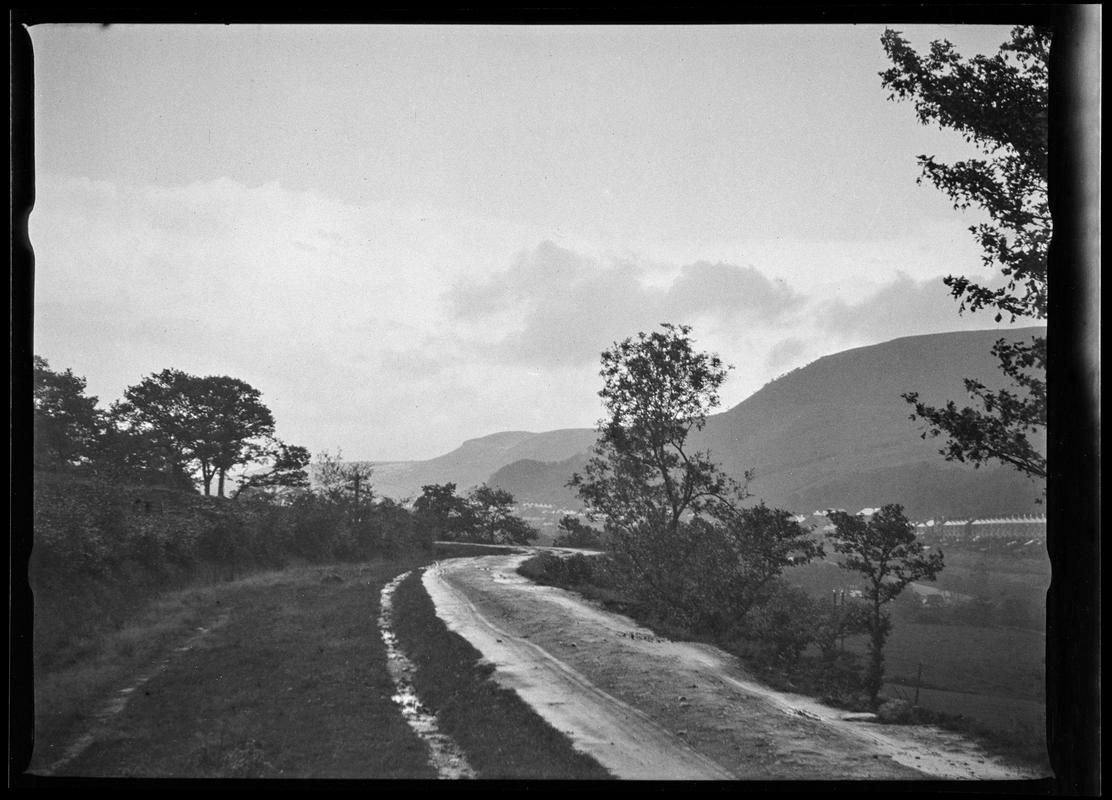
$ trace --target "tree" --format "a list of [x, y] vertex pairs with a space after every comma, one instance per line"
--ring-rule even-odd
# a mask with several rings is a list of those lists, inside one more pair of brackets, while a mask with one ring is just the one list
[[196, 487], [191, 477], [181, 470], [175, 468], [176, 460], [158, 435], [151, 431], [138, 429], [127, 424], [110, 411], [106, 418], [106, 426], [97, 441], [91, 460], [90, 469], [98, 476], [115, 483], [133, 483], [165, 486], [184, 491], [195, 491]]
[[706, 547], [704, 575], [722, 574], [720, 579], [703, 581], [708, 585], [720, 584], [728, 588], [725, 596], [711, 607], [721, 616], [716, 628], [724, 629], [730, 624], [738, 624], [753, 608], [768, 600], [774, 582], [787, 566], [803, 565], [824, 554], [822, 544], [795, 520], [790, 512], [768, 507], [762, 502], [755, 506], [736, 510], [719, 526], [718, 547]]
[[373, 468], [368, 464], [357, 462], [344, 463], [341, 451], [334, 458], [326, 451], [319, 454], [313, 468], [313, 478], [320, 494], [333, 503], [356, 508], [368, 507], [373, 502], [373, 489], [371, 483]]
[[310, 486], [308, 471], [311, 458], [308, 449], [295, 445], [289, 445], [274, 438], [264, 456], [270, 459], [269, 468], [265, 471], [245, 476], [240, 482], [233, 499], [237, 498], [245, 491], [256, 489], [272, 493], [280, 493], [290, 490], [305, 489]]
[[473, 510], [466, 500], [455, 494], [456, 483], [423, 485], [422, 494], [414, 501], [414, 514], [423, 535], [430, 540], [439, 539], [455, 540], [460, 538], [473, 528], [475, 523]]
[[[113, 404], [111, 411], [113, 418], [132, 432], [143, 435], [152, 447], [162, 452], [169, 472], [174, 479], [183, 474], [192, 458], [191, 448], [194, 435], [200, 423], [196, 416], [196, 410], [189, 401], [196, 377], [175, 369], [166, 369], [143, 379], [140, 383], [125, 390], [124, 399]], [[206, 495], [211, 474], [206, 479]]]
[[261, 393], [242, 380], [226, 376], [210, 376], [197, 380], [195, 401], [198, 416], [204, 423], [196, 438], [193, 453], [203, 464], [208, 463], [218, 482], [217, 495], [224, 498], [226, 477], [231, 469], [248, 464], [266, 455], [274, 433], [274, 420], [271, 412], [261, 401]]
[[563, 532], [554, 539], [553, 545], [560, 547], [583, 548], [597, 548], [601, 546], [601, 532], [592, 526], [584, 524], [576, 515], [566, 514], [558, 521], [558, 529]]
[[213, 478], [218, 479], [218, 495], [223, 496], [226, 476], [232, 468], [250, 463], [265, 452], [265, 443], [273, 436], [274, 422], [271, 412], [261, 401], [259, 392], [243, 381], [225, 376], [198, 377], [175, 369], [166, 369], [127, 389], [124, 400], [113, 406], [113, 415], [138, 431], [146, 433], [166, 451], [173, 470], [179, 471], [196, 462], [206, 496], [210, 494]]
[[[957, 210], [976, 205], [986, 211], [989, 220], [969, 228], [981, 245], [983, 266], [1000, 272], [1005, 279], [1000, 287], [979, 283], [969, 277], [950, 275], [944, 281], [959, 302], [959, 313], [994, 308], [996, 321], [1022, 317], [1047, 318], [1047, 257], [1052, 227], [1048, 201], [1048, 77], [1050, 30], [1042, 27], [1016, 27], [997, 55], [963, 60], [946, 40], [933, 42], [927, 57], [920, 57], [896, 31], [886, 30], [881, 43], [894, 66], [881, 73], [883, 85], [890, 90], [889, 99], [911, 99], [921, 122], [955, 130], [986, 156], [943, 165], [927, 154], [918, 157], [923, 176], [952, 199]], [[1046, 338], [1037, 336], [1023, 343], [998, 339], [992, 351], [1013, 388], [990, 391], [980, 379], [965, 379], [966, 389], [981, 406], [960, 408], [952, 399], [939, 409], [921, 401], [917, 391], [902, 395], [915, 409], [910, 418], [926, 421], [923, 437], [949, 436], [948, 444], [940, 452], [946, 459], [980, 465], [995, 459], [1035, 478], [1046, 478], [1046, 457], [1031, 439], [1046, 433]]]
[[704, 427], [707, 413], [719, 404], [718, 391], [729, 369], [717, 355], [695, 352], [688, 327], [663, 323], [663, 330], [626, 339], [602, 354], [603, 389], [599, 393], [610, 416], [599, 423], [600, 438], [582, 474], [575, 473], [568, 485], [575, 488], [593, 515], [604, 516], [611, 527], [624, 532], [645, 522], [674, 532], [685, 513], [699, 514], [740, 494], [735, 483], [719, 471], [706, 452], [688, 452], [686, 441], [689, 434]]
[[838, 563], [841, 568], [861, 573], [865, 579], [864, 595], [870, 607], [867, 626], [870, 637], [870, 661], [865, 683], [874, 704], [883, 684], [884, 666], [883, 650], [891, 629], [891, 621], [883, 607], [898, 596], [909, 583], [921, 579], [934, 580], [944, 565], [942, 552], [926, 553], [925, 547], [916, 541], [915, 528], [904, 515], [902, 505], [890, 504], [884, 506], [870, 518], [838, 511], [827, 514], [836, 529], [827, 536], [836, 552], [846, 557]]
[[468, 493], [468, 504], [471, 508], [474, 521], [472, 536], [478, 540], [486, 543], [525, 544], [537, 538], [538, 531], [511, 512], [515, 499], [509, 491], [484, 484]]
[[686, 617], [696, 613], [692, 603], [699, 581], [685, 566], [718, 526], [737, 518], [737, 504], [748, 495], [743, 487], [720, 471], [707, 452], [692, 452], [686, 443], [690, 433], [703, 427], [708, 413], [719, 404], [718, 391], [729, 369], [717, 355], [695, 351], [688, 327], [664, 323], [661, 330], [625, 339], [602, 354], [603, 402], [610, 416], [599, 423], [600, 438], [583, 472], [574, 474], [569, 483], [584, 501], [591, 519], [603, 518], [607, 535], [615, 551], [630, 564], [640, 588], [653, 600]]
[[42, 467], [74, 466], [88, 459], [94, 449], [104, 426], [103, 414], [97, 409], [97, 398], [85, 395], [86, 385], [85, 378], [74, 375], [70, 368], [61, 373], [51, 370], [46, 359], [36, 355], [33, 359], [33, 446], [35, 466]]

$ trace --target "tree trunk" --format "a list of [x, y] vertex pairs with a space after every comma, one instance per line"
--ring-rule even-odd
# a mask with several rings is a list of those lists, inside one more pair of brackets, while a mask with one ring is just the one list
[[221, 498], [225, 497], [225, 478], [226, 472], [222, 468], [218, 473], [218, 496]]
[[873, 616], [871, 628], [870, 661], [866, 678], [866, 688], [869, 693], [870, 701], [875, 704], [883, 684], [884, 664], [883, 650], [887, 635], [884, 626], [880, 602], [876, 600], [873, 610]]

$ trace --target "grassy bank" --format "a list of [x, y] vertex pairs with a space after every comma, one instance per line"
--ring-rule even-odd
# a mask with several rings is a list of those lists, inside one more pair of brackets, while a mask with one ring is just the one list
[[[380, 587], [395, 575], [429, 561], [424, 559], [293, 569], [166, 597], [101, 644], [99, 658], [76, 663], [64, 670], [37, 677], [38, 732], [32, 770], [54, 764], [81, 731], [108, 690], [116, 693], [149, 667], [154, 653], [173, 654], [167, 666], [136, 690], [102, 736], [56, 773], [65, 776], [220, 778], [435, 778], [426, 762], [425, 747], [405, 723], [392, 700], [393, 685], [385, 669], [385, 650], [376, 626]], [[189, 651], [177, 652], [173, 647], [202, 627], [210, 629]], [[164, 608], [179, 609], [172, 620], [160, 617]]]
[[[67, 777], [220, 779], [225, 778], [305, 779], [436, 778], [427, 761], [427, 750], [398, 710], [377, 625], [381, 588], [395, 576], [444, 558], [487, 554], [485, 547], [438, 544], [432, 552], [359, 564], [305, 565], [164, 593], [136, 606], [115, 625], [91, 632], [40, 662], [35, 673], [35, 747], [28, 782], [65, 782]], [[416, 682], [423, 701], [443, 714], [443, 729], [458, 740], [482, 778], [602, 778], [607, 774], [531, 711], [517, 696], [494, 685], [475, 650], [441, 624], [415, 573], [395, 595], [395, 617], [401, 646], [422, 663]], [[107, 703], [127, 696], [125, 708], [103, 724], [96, 716]], [[92, 730], [96, 739], [78, 755], [68, 759], [69, 747]], [[63, 762], [51, 778], [35, 778]]]
[[401, 646], [418, 668], [412, 680], [422, 701], [438, 715], [441, 729], [462, 747], [480, 779], [601, 779], [611, 777], [595, 760], [574, 750], [567, 739], [538, 716], [516, 693], [498, 686], [490, 677], [494, 667], [480, 663], [481, 654], [460, 636], [449, 631], [435, 613], [435, 609], [421, 583], [419, 574], [415, 573], [400, 584], [394, 596], [394, 627]]

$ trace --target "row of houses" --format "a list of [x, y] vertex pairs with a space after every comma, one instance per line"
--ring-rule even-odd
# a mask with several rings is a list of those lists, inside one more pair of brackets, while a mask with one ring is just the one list
[[954, 541], [978, 541], [982, 539], [1029, 540], [1044, 541], [1046, 537], [1047, 524], [1045, 515], [1018, 515], [958, 520], [930, 521], [916, 525], [916, 531], [918, 535]]
[[[1045, 515], [1012, 515], [980, 518], [931, 520], [915, 523], [916, 534], [921, 537], [949, 542], [993, 540], [1017, 541], [1025, 543], [1045, 541], [1047, 526]], [[792, 518], [802, 525], [820, 533], [830, 533], [835, 529], [829, 518], [829, 514], [835, 511], [845, 511], [845, 509], [820, 509], [808, 514], [799, 514]], [[880, 509], [867, 507], [857, 512], [857, 516], [870, 517]]]

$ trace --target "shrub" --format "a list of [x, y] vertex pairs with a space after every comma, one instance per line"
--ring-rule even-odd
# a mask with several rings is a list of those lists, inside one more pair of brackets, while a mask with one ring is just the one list
[[779, 581], [772, 586], [769, 596], [765, 601], [751, 609], [739, 627], [745, 653], [763, 668], [775, 668], [787, 672], [793, 671], [806, 648], [815, 641], [817, 626], [820, 617], [816, 602], [803, 590]]

